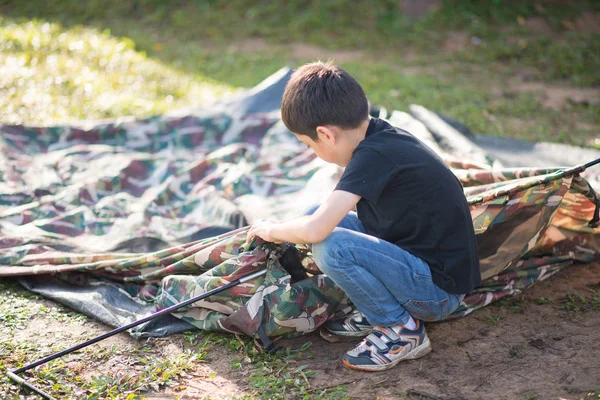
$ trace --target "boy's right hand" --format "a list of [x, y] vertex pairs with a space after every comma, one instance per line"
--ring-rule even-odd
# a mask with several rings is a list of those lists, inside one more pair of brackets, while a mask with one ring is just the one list
[[273, 222], [267, 221], [262, 221], [258, 223], [253, 225], [252, 225], [247, 235], [246, 242], [249, 243], [256, 237], [263, 239], [264, 241], [279, 244], [283, 242], [272, 235], [274, 227], [279, 224]]

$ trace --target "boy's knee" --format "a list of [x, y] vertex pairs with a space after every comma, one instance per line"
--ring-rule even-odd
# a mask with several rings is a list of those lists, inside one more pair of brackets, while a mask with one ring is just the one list
[[326, 273], [332, 269], [337, 267], [341, 255], [342, 245], [345, 241], [344, 236], [346, 236], [346, 232], [336, 227], [327, 238], [321, 242], [312, 245], [312, 250], [315, 261], [323, 273]]
[[321, 242], [313, 244], [312, 247], [312, 251], [315, 262], [320, 270], [324, 273], [328, 275], [330, 274], [330, 267], [332, 264], [328, 246], [327, 245], [327, 240]]

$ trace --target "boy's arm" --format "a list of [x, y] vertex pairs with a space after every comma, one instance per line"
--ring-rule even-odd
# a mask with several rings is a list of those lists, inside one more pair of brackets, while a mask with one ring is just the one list
[[313, 214], [300, 217], [283, 223], [263, 222], [252, 226], [247, 237], [247, 242], [250, 242], [256, 235], [266, 241], [278, 243], [285, 242], [289, 242], [297, 244], [316, 243], [320, 242], [327, 238], [333, 230], [351, 210], [353, 210], [361, 197], [352, 193], [339, 190], [334, 190], [325, 201]]

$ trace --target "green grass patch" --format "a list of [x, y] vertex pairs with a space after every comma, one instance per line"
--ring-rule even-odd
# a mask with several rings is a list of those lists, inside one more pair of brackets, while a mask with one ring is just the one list
[[[232, 41], [261, 36], [271, 43], [306, 42], [332, 49], [356, 49], [387, 50], [401, 57], [407, 47], [426, 54], [428, 61], [439, 58], [440, 46], [448, 37], [448, 32], [463, 32], [481, 45], [469, 46], [460, 58], [486, 63], [494, 61], [512, 62], [541, 68], [545, 78], [567, 78], [580, 85], [600, 84], [598, 41], [598, 37], [582, 35], [572, 32], [574, 19], [582, 13], [600, 11], [600, 3], [592, 0], [580, 0], [567, 3], [543, 3], [532, 1], [498, 0], [442, 0], [438, 7], [417, 20], [405, 15], [398, 1], [386, 0], [375, 3], [365, 0], [355, 0], [350, 8], [345, 0], [305, 0], [276, 1], [266, 3], [255, 0], [220, 0], [168, 3], [158, 0], [90, 0], [85, 2], [65, 0], [59, 6], [39, 0], [24, 2], [2, 0], [0, 7], [7, 15], [29, 18], [38, 18], [59, 22], [66, 26], [81, 25], [94, 26], [101, 30], [109, 27], [116, 36], [127, 36], [135, 42], [139, 49], [154, 55], [166, 50], [168, 59], [173, 55], [171, 43], [177, 43], [177, 47], [185, 47], [189, 43], [199, 42], [223, 52]], [[541, 36], [533, 37], [530, 29], [523, 25], [525, 18], [543, 18], [558, 35], [567, 34], [557, 40]]]
[[492, 314], [492, 313], [488, 311], [486, 321], [488, 324], [489, 325], [498, 325], [498, 324], [502, 318], [502, 316], [498, 314]]
[[600, 388], [597, 389], [586, 394], [585, 400], [586, 399], [592, 400], [595, 399], [600, 399]]
[[521, 313], [525, 311], [527, 307], [526, 301], [524, 295], [520, 295], [518, 296], [509, 296], [505, 297], [498, 301], [495, 305], [496, 307], [506, 309], [516, 313]]
[[553, 300], [542, 296], [537, 298], [536, 297], [535, 301], [538, 305], [542, 305], [552, 303]]
[[0, 98], [0, 120], [6, 123], [53, 123], [76, 119], [97, 119], [109, 117], [161, 113], [174, 108], [205, 104], [228, 90], [227, 86], [197, 74], [190, 76], [148, 58], [142, 53], [135, 51], [133, 42], [128, 39], [111, 37], [108, 33], [81, 26], [66, 28], [59, 24], [37, 20], [16, 22], [10, 19], [0, 17], [0, 90], [3, 94]]
[[590, 289], [591, 295], [584, 295], [580, 293], [569, 293], [561, 299], [561, 304], [560, 308], [568, 311], [572, 313], [591, 311], [600, 311], [600, 291]]
[[[215, 347], [224, 348], [238, 355], [230, 360], [231, 370], [239, 370], [248, 371], [248, 383], [252, 393], [242, 399], [286, 399], [290, 398], [307, 399], [345, 399], [349, 398], [345, 385], [323, 388], [312, 387], [310, 381], [314, 374], [305, 363], [315, 357], [308, 352], [312, 342], [306, 342], [300, 349], [283, 348], [275, 353], [269, 353], [262, 351], [251, 338], [225, 334], [206, 334], [191, 332], [183, 334], [186, 342], [189, 346], [200, 346], [208, 351]], [[210, 352], [208, 358], [210, 362]]]
[[[160, 353], [153, 340], [139, 344], [92, 346], [41, 366], [34, 371], [26, 372], [23, 377], [57, 398], [108, 399], [142, 399], [147, 394], [160, 392], [166, 388], [177, 391], [185, 389], [185, 378], [197, 368], [198, 364], [211, 361], [211, 357], [223, 357], [224, 353], [234, 354], [230, 365], [233, 371], [243, 370], [248, 378], [249, 394], [243, 399], [285, 399], [289, 398], [334, 399], [347, 399], [348, 394], [344, 385], [322, 388], [312, 386], [310, 382], [315, 373], [310, 370], [307, 363], [315, 357], [309, 352], [311, 343], [307, 342], [299, 349], [284, 348], [273, 354], [265, 353], [252, 339], [233, 335], [198, 332], [188, 332], [183, 335], [185, 347], [180, 353], [165, 355]], [[12, 281], [4, 280], [0, 282], [0, 310], [4, 322], [12, 323], [2, 331], [10, 334], [0, 341], [0, 390], [15, 398], [27, 392], [11, 381], [2, 373], [20, 367], [51, 353], [62, 350], [69, 345], [63, 340], [50, 347], [12, 337], [17, 329], [25, 327], [35, 315], [79, 325], [87, 319], [57, 307], [49, 307], [34, 301], [40, 298], [27, 292]], [[100, 371], [110, 366], [111, 372], [89, 374], [95, 370]], [[203, 379], [215, 378], [216, 374]], [[13, 310], [9, 315], [8, 308]]]
[[15, 329], [23, 328], [32, 316], [37, 313], [37, 307], [32, 305], [30, 300], [40, 298], [40, 297], [23, 289], [15, 281], [1, 279], [0, 282], [0, 323], [2, 336]]
[[[168, 386], [176, 388], [186, 372], [194, 370], [206, 357], [206, 352], [196, 349], [187, 349], [179, 353], [167, 357], [146, 352], [140, 353], [130, 347], [120, 348], [115, 345], [85, 349], [83, 354], [74, 353], [23, 374], [23, 378], [57, 398], [76, 398], [93, 400], [104, 399], [138, 399], [145, 398], [144, 394], [152, 391], [157, 392]], [[8, 379], [4, 374], [6, 370], [18, 368], [38, 358], [47, 355], [48, 349], [41, 350], [37, 344], [26, 342], [20, 342], [13, 339], [0, 341], [0, 389], [8, 395], [18, 396], [23, 390]], [[120, 364], [132, 367], [108, 373], [94, 373], [87, 379], [82, 377], [82, 371], [98, 364], [108, 362], [118, 356]], [[51, 349], [57, 351], [63, 349]]]
[[585, 86], [600, 86], [600, 72], [597, 67], [600, 63], [600, 40], [596, 37], [591, 38], [587, 35], [573, 32], [565, 33], [561, 39], [554, 39], [538, 35], [534, 36], [530, 34], [519, 34], [522, 30], [515, 29], [511, 32], [501, 35], [491, 32], [488, 39], [484, 40], [476, 52], [471, 48], [460, 51], [458, 55], [462, 60], [480, 63], [497, 62], [506, 64], [516, 69], [526, 66], [536, 68], [541, 72], [540, 77], [546, 80], [556, 80], [571, 81], [574, 85]]
[[[572, 32], [563, 21], [573, 21], [579, 13], [598, 11], [598, 2], [580, 0], [569, 5], [506, 1], [442, 1], [439, 7], [419, 20], [407, 18], [395, 0], [373, 3], [361, 0], [349, 8], [346, 2], [314, 0], [265, 3], [251, 0], [219, 0], [166, 3], [155, 0], [92, 0], [85, 2], [66, 0], [59, 5], [39, 0], [21, 2], [1, 0], [0, 8], [0, 121], [7, 123], [48, 124], [72, 120], [156, 114], [183, 107], [202, 106], [234, 88], [253, 86], [284, 65], [294, 66], [315, 59], [310, 53], [297, 54], [287, 42], [299, 42], [322, 46], [321, 54], [332, 54], [341, 49], [356, 49], [358, 53], [341, 64], [363, 84], [373, 104], [406, 111], [409, 104], [419, 104], [467, 124], [474, 132], [533, 140], [547, 140], [583, 145], [592, 143], [597, 136], [600, 123], [600, 104], [566, 104], [559, 110], [545, 108], [538, 93], [495, 93], [523, 67], [536, 69], [535, 77], [548, 84], [592, 86], [600, 84], [600, 41], [597, 36]], [[561, 37], [557, 41], [534, 33], [521, 23], [528, 17], [544, 17]], [[468, 40], [453, 52], [445, 51], [444, 46], [451, 32], [463, 33]], [[250, 38], [263, 38], [266, 43], [255, 48], [246, 41]]]

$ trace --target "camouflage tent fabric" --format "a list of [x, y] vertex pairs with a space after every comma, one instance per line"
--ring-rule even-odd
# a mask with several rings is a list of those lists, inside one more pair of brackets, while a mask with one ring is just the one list
[[[71, 125], [45, 127], [0, 126], [0, 276], [52, 275], [73, 286], [111, 284], [135, 301], [164, 308], [266, 267], [269, 273], [185, 308], [174, 315], [200, 329], [256, 335], [260, 328], [270, 337], [290, 337], [314, 331], [332, 315], [348, 310], [348, 300], [329, 278], [319, 273], [307, 247], [298, 246], [299, 261], [309, 272], [308, 278], [294, 282], [280, 261], [284, 247], [266, 243], [245, 244], [246, 224], [266, 218], [277, 220], [293, 217], [323, 200], [333, 188], [342, 170], [318, 159], [283, 127], [278, 109], [254, 109], [242, 100], [252, 97], [262, 103], [269, 84], [264, 83], [235, 100], [181, 115], [164, 115], [143, 119], [110, 121], [89, 126]], [[598, 219], [598, 198], [581, 165], [570, 168], [504, 168], [436, 114], [420, 106], [411, 106], [410, 112], [371, 111], [422, 139], [446, 161], [464, 185], [477, 236], [484, 282], [466, 297], [453, 317], [465, 315], [503, 297], [514, 294], [572, 264], [596, 260], [600, 249], [600, 228], [594, 227]], [[132, 244], [143, 237], [160, 243], [159, 250], [141, 252]], [[230, 232], [197, 240], [216, 226]]]

